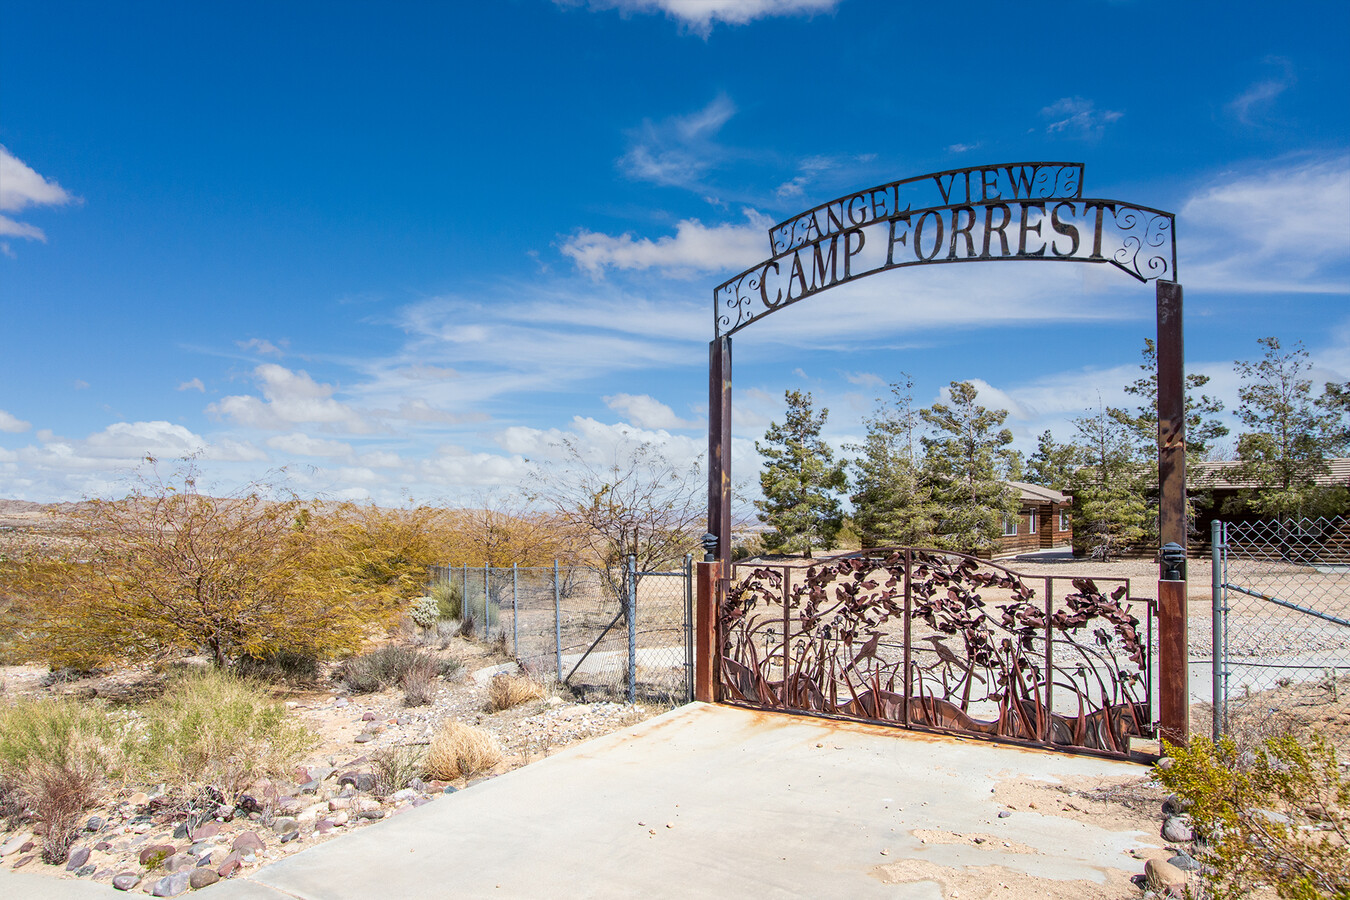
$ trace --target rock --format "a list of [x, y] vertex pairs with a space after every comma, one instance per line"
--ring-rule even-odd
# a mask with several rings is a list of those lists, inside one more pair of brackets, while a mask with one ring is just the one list
[[133, 793], [128, 797], [127, 802], [134, 807], [139, 807], [143, 806], [149, 802], [149, 796], [144, 792], [137, 791]]
[[1006, 810], [1002, 810], [998, 812], [998, 818], [1007, 818], [1011, 816], [1010, 812]]
[[213, 821], [206, 821], [197, 827], [191, 830], [190, 835], [193, 841], [201, 842], [219, 834], [220, 830], [219, 824]]
[[93, 877], [94, 881], [105, 882], [112, 878], [115, 874], [112, 869], [105, 868], [96, 872]]
[[241, 855], [239, 851], [232, 851], [222, 860], [220, 865], [215, 870], [220, 877], [227, 878], [240, 867], [240, 857]]
[[1174, 759], [1170, 757], [1161, 757], [1156, 764], [1156, 767], [1165, 771], [1171, 769], [1174, 764]]
[[359, 817], [363, 819], [374, 820], [380, 819], [385, 816], [385, 812], [381, 809], [374, 809], [360, 812]]
[[283, 845], [299, 838], [299, 830], [289, 831], [281, 835], [280, 841]]
[[69, 856], [65, 866], [66, 871], [74, 871], [80, 868], [86, 864], [90, 855], [90, 850], [86, 847], [80, 847], [72, 851]]
[[317, 821], [315, 825], [315, 831], [319, 834], [329, 834], [337, 827], [335, 822], [332, 819], [324, 818]]
[[191, 872], [187, 871], [182, 871], [164, 877], [155, 882], [151, 890], [151, 895], [157, 897], [173, 897], [184, 892], [189, 889]]
[[356, 780], [355, 787], [358, 791], [370, 792], [376, 788], [376, 779], [373, 773], [359, 773]]
[[101, 852], [106, 852], [112, 849], [113, 845], [106, 841], [100, 841], [94, 845], [94, 850]]
[[1185, 872], [1200, 870], [1200, 863], [1184, 851], [1180, 851], [1167, 861], [1178, 869]]
[[242, 833], [236, 837], [231, 846], [232, 850], [242, 851], [246, 850], [261, 851], [265, 846], [263, 840], [254, 832], [251, 831]]
[[443, 794], [452, 794], [458, 791], [460, 789], [452, 785], [447, 785], [443, 790]]
[[34, 854], [22, 856], [14, 862], [13, 869], [19, 869], [31, 862], [37, 856]]
[[345, 825], [350, 819], [350, 815], [348, 811], [344, 810], [340, 810], [331, 817], [331, 820], [335, 826], [340, 827]]
[[419, 807], [427, 804], [431, 802], [431, 798], [425, 797], [418, 797], [412, 801], [412, 807]]
[[275, 833], [283, 836], [289, 833], [298, 831], [299, 824], [296, 818], [286, 816], [276, 818], [272, 824], [272, 828]]
[[216, 872], [209, 868], [200, 868], [193, 870], [189, 877], [189, 885], [193, 890], [197, 890], [213, 884], [220, 880], [220, 876]]
[[170, 844], [152, 844], [143, 848], [138, 855], [138, 860], [142, 866], [148, 866], [153, 858], [158, 857], [161, 861], [166, 860], [175, 854], [176, 848]]
[[1184, 888], [1186, 881], [1185, 873], [1170, 863], [1163, 860], [1154, 858], [1147, 861], [1145, 867], [1145, 875], [1149, 885], [1156, 890], [1165, 892], [1170, 891], [1174, 888]]
[[114, 888], [121, 891], [130, 891], [140, 883], [140, 876], [132, 872], [123, 872], [113, 877], [112, 882]]
[[349, 704], [349, 700], [344, 697], [337, 697], [334, 701], [334, 706], [337, 708], [346, 708]]
[[13, 838], [0, 845], [0, 858], [9, 856], [20, 851], [24, 844], [32, 841], [34, 835], [30, 830], [19, 834]]
[[346, 797], [336, 797], [328, 800], [328, 806], [329, 810], [334, 811], [349, 809], [351, 805], [351, 799]]
[[392, 796], [392, 801], [399, 802], [406, 800], [412, 800], [419, 796], [419, 792], [411, 788], [406, 788], [395, 792]]
[[310, 794], [317, 793], [322, 783], [318, 780], [310, 780], [303, 783], [299, 786], [299, 790], [303, 793]]
[[1194, 838], [1194, 834], [1188, 819], [1183, 816], [1169, 816], [1165, 821], [1161, 830], [1161, 835], [1164, 840], [1173, 843], [1191, 842]]
[[428, 786], [421, 778], [415, 777], [408, 782], [408, 787], [420, 792], [424, 793], [428, 791]]
[[312, 824], [317, 821], [321, 814], [328, 811], [328, 805], [326, 802], [312, 805], [299, 812], [296, 816], [297, 820], [303, 824]]
[[86, 823], [85, 830], [89, 832], [96, 832], [102, 829], [105, 823], [104, 819], [98, 816], [91, 816]]
[[372, 740], [376, 736], [369, 732], [362, 732], [355, 737], [354, 741], [359, 744], [366, 743]]
[[1191, 805], [1190, 802], [1186, 801], [1174, 794], [1167, 797], [1163, 802], [1162, 809], [1164, 816], [1171, 816], [1178, 815], [1187, 811]]
[[257, 860], [257, 856], [254, 850], [244, 850], [240, 852], [240, 862], [245, 865], [253, 865]]
[[412, 722], [411, 717], [407, 716], [400, 716], [396, 718], [395, 723], [399, 726], [407, 726]]
[[90, 863], [92, 864], [87, 864], [75, 870], [74, 874], [78, 877], [88, 877], [94, 875], [97, 870], [97, 865]]
[[370, 722], [376, 719], [375, 713], [369, 711], [362, 714], [362, 721], [366, 722]]
[[359, 813], [380, 809], [381, 805], [379, 801], [368, 797], [359, 797], [354, 799], [353, 808]]
[[171, 873], [177, 873], [187, 869], [191, 869], [197, 865], [197, 858], [189, 852], [184, 851], [176, 853], [164, 860], [162, 865], [165, 870]]
[[177, 824], [172, 835], [175, 840], [183, 840], [187, 839], [189, 830], [186, 822]]

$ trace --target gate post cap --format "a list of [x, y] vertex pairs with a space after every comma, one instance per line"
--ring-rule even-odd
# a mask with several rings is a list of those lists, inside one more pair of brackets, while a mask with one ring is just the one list
[[701, 543], [705, 552], [705, 561], [712, 561], [717, 557], [715, 556], [719, 540], [718, 536], [708, 531], [702, 538]]

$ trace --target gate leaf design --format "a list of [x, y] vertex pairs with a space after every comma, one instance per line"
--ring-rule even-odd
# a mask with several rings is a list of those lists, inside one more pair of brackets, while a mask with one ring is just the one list
[[[1029, 577], [968, 555], [926, 549], [890, 548], [811, 561], [809, 565], [741, 567], [719, 610], [720, 677], [724, 701], [1123, 755], [1129, 752], [1129, 735], [1151, 735], [1148, 629], [1130, 611], [1129, 581], [1123, 580], [1105, 593], [1091, 578]], [[1072, 589], [1057, 602], [1051, 600], [1055, 584], [1068, 581]], [[1042, 595], [1027, 585], [1042, 580]]]

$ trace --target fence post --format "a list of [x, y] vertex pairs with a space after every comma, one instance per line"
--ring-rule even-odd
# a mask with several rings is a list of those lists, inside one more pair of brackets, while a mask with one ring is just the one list
[[553, 566], [554, 576], [553, 580], [555, 607], [555, 652], [557, 672], [557, 680], [561, 683], [563, 678], [562, 667], [560, 592], [559, 567], [558, 562], [555, 558]]
[[512, 579], [513, 597], [512, 606], [513, 616], [512, 625], [513, 647], [513, 656], [518, 659], [519, 655], [518, 630], [518, 563], [513, 562], [512, 567]]
[[491, 640], [490, 621], [490, 596], [489, 591], [490, 569], [489, 563], [484, 562], [484, 623], [483, 638], [486, 642]]
[[685, 677], [686, 675], [685, 696], [686, 703], [694, 700], [693, 618], [693, 559], [692, 554], [686, 554], [684, 561], [685, 604], [684, 617]]
[[1226, 698], [1226, 617], [1224, 613], [1224, 563], [1226, 547], [1224, 525], [1218, 519], [1211, 522], [1212, 585], [1211, 637], [1212, 649], [1212, 738], [1216, 745], [1225, 730]]
[[630, 554], [627, 559], [625, 585], [626, 614], [628, 630], [627, 696], [628, 702], [633, 704], [636, 700], [636, 560], [635, 555]]
[[471, 608], [468, 587], [468, 566], [465, 562], [462, 566], [461, 618], [461, 621], [471, 617]]

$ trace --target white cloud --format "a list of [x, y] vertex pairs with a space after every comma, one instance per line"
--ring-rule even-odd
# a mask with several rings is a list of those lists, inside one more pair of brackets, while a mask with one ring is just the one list
[[1041, 116], [1052, 120], [1046, 127], [1047, 133], [1063, 133], [1086, 138], [1101, 137], [1106, 125], [1122, 118], [1124, 112], [1108, 110], [1097, 111], [1094, 101], [1075, 96], [1062, 98], [1041, 110]]
[[1249, 173], [1233, 173], [1193, 196], [1181, 207], [1179, 218], [1187, 240], [1179, 246], [1199, 263], [1188, 272], [1183, 263], [1181, 274], [1184, 283], [1239, 292], [1270, 291], [1350, 293], [1350, 276], [1345, 269], [1350, 260], [1350, 155], [1336, 158], [1298, 162]]
[[[76, 199], [53, 180], [45, 178], [15, 156], [4, 146], [0, 144], [0, 212], [17, 213], [30, 207], [49, 206], [61, 206], [72, 202]], [[0, 214], [0, 236], [42, 241], [46, 240], [45, 233], [37, 227]], [[7, 244], [0, 244], [10, 256]]]
[[726, 151], [711, 140], [736, 111], [734, 103], [726, 95], [719, 95], [701, 110], [682, 116], [676, 116], [656, 123], [648, 121], [630, 135], [631, 146], [620, 162], [620, 168], [630, 177], [660, 185], [680, 187], [703, 191], [702, 176], [726, 155]]
[[200, 378], [195, 377], [179, 384], [176, 390], [180, 391], [195, 390], [204, 393], [206, 388]]
[[692, 32], [705, 37], [709, 35], [714, 24], [742, 25], [758, 19], [779, 16], [810, 15], [834, 10], [843, 0], [554, 0], [560, 6], [574, 6], [585, 5], [594, 11], [617, 10], [623, 15], [662, 12]]
[[613, 236], [581, 230], [568, 239], [561, 248], [563, 253], [573, 259], [578, 268], [596, 278], [601, 277], [605, 269], [635, 270], [658, 269], [681, 274], [725, 270], [739, 270], [753, 264], [764, 256], [768, 245], [767, 230], [774, 222], [754, 210], [745, 209], [746, 223], [706, 226], [694, 219], [678, 222], [675, 236], [664, 236], [654, 241], [648, 238], [634, 239], [631, 233]]
[[1264, 62], [1278, 66], [1283, 70], [1278, 77], [1257, 81], [1239, 96], [1228, 104], [1227, 109], [1243, 124], [1253, 124], [1252, 120], [1253, 114], [1269, 107], [1277, 97], [1294, 84], [1296, 80], [1291, 63], [1287, 60], [1279, 57], [1269, 57]]
[[622, 393], [602, 398], [608, 407], [624, 415], [630, 423], [641, 428], [658, 429], [686, 429], [699, 427], [700, 423], [684, 420], [677, 416], [669, 406], [646, 394], [638, 395]]
[[0, 432], [13, 433], [21, 433], [26, 431], [31, 427], [31, 423], [19, 419], [5, 410], [0, 409]]
[[208, 413], [251, 427], [270, 430], [283, 430], [298, 424], [318, 424], [357, 433], [366, 433], [374, 429], [356, 409], [333, 398], [334, 386], [316, 382], [303, 370], [294, 371], [273, 363], [264, 363], [253, 370], [262, 385], [263, 399], [250, 395], [231, 395], [207, 406]]
[[252, 338], [246, 341], [236, 341], [236, 345], [243, 351], [263, 356], [272, 356], [280, 358], [286, 354], [283, 348], [288, 346], [289, 342], [284, 340], [278, 342], [281, 346], [277, 345], [266, 339]]
[[288, 453], [301, 456], [342, 459], [350, 458], [353, 454], [351, 445], [340, 441], [315, 438], [299, 432], [283, 435], [277, 435], [266, 440], [267, 446]]

